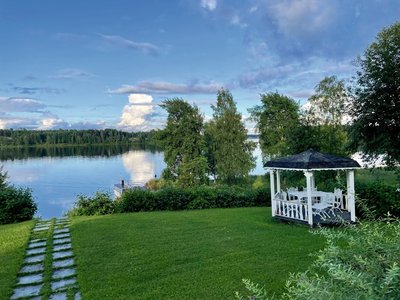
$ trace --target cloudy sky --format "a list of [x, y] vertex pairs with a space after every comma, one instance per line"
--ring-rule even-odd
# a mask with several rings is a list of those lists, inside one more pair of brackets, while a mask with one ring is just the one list
[[165, 99], [179, 97], [198, 105], [207, 119], [211, 116], [210, 105], [215, 102], [217, 89], [224, 87], [231, 91], [244, 118], [248, 115], [247, 109], [259, 103], [259, 93], [278, 91], [304, 103], [312, 93], [316, 84], [327, 75], [334, 75], [347, 80], [355, 73], [354, 59], [364, 51], [382, 28], [400, 20], [400, 0], [201, 0], [136, 0], [80, 0], [56, 1], [0, 0], [0, 128], [52, 129], [59, 128], [116, 128], [129, 131], [146, 130], [163, 127], [166, 114], [158, 105]]

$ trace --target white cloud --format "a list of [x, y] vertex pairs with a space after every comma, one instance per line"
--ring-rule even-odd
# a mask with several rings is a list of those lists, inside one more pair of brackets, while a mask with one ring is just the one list
[[149, 95], [145, 94], [130, 94], [128, 98], [129, 104], [124, 106], [120, 122], [118, 124], [118, 128], [131, 131], [136, 130], [146, 130], [149, 126], [146, 122], [146, 118], [150, 116], [154, 111], [153, 97]]
[[143, 53], [144, 54], [152, 55], [156, 56], [160, 54], [160, 51], [158, 47], [153, 44], [145, 42], [139, 42], [133, 41], [117, 35], [104, 35], [100, 34], [101, 37], [105, 40], [113, 45], [117, 45], [122, 47], [139, 51]]
[[41, 102], [34, 99], [26, 98], [4, 97], [0, 97], [0, 111], [3, 112], [37, 112], [41, 111], [46, 108], [46, 105]]
[[80, 69], [74, 68], [69, 68], [65, 69], [62, 69], [57, 71], [55, 75], [54, 75], [49, 78], [56, 79], [86, 79], [90, 78], [95, 77], [95, 75], [86, 71]]
[[203, 94], [216, 93], [223, 85], [219, 83], [211, 83], [203, 84], [199, 83], [189, 84], [177, 84], [169, 82], [155, 82], [143, 81], [136, 85], [125, 85], [119, 88], [109, 91], [109, 93], [114, 94], [128, 94], [132, 93], [163, 94]]
[[328, 2], [313, 0], [285, 0], [283, 1], [275, 1], [270, 7], [269, 14], [276, 22], [280, 31], [285, 35], [290, 36], [294, 35], [311, 34], [319, 31], [330, 23], [332, 19], [333, 8], [329, 4]]
[[200, 2], [201, 7], [210, 11], [214, 11], [216, 9], [217, 5], [217, 0], [201, 0], [201, 4]]
[[70, 124], [59, 118], [55, 117], [51, 117], [49, 118], [45, 118], [39, 121], [39, 123], [37, 129], [40, 130], [47, 130], [64, 128], [70, 128]]

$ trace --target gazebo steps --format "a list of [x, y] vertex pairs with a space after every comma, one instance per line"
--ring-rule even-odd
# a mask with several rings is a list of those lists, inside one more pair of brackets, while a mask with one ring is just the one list
[[[327, 226], [325, 225], [337, 226], [343, 224], [343, 222], [350, 222], [351, 219], [350, 212], [346, 211], [337, 211], [334, 216], [332, 216], [324, 218], [319, 215], [314, 215], [313, 218], [313, 222], [314, 226], [312, 227], [316, 227], [322, 225]], [[308, 222], [292, 218], [275, 215], [274, 219], [275, 218], [286, 222], [291, 222], [301, 224], [308, 225]]]
[[346, 211], [337, 211], [336, 210], [335, 215], [330, 215], [329, 218], [324, 218], [319, 215], [314, 215], [313, 218], [313, 223], [316, 225], [340, 225], [344, 223], [342, 222], [349, 222], [351, 221], [351, 217], [350, 212]]

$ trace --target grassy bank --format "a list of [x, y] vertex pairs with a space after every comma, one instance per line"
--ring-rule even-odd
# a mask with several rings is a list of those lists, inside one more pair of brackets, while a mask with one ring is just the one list
[[34, 221], [29, 221], [20, 223], [5, 225], [0, 225], [0, 300], [7, 299], [11, 293], [13, 285], [15, 284], [16, 276], [20, 268], [23, 259], [24, 253], [29, 237], [31, 228], [33, 227]]
[[280, 223], [272, 220], [270, 208], [255, 208], [216, 209], [191, 211], [136, 213], [89, 217], [74, 217], [71, 228], [72, 240], [78, 268], [78, 279], [84, 299], [221, 299], [233, 298], [233, 294], [236, 290], [243, 291], [242, 278], [247, 278], [266, 285], [271, 292], [281, 293], [289, 273], [305, 270], [313, 260], [308, 254], [321, 248], [323, 244], [322, 239], [309, 233], [307, 227]]

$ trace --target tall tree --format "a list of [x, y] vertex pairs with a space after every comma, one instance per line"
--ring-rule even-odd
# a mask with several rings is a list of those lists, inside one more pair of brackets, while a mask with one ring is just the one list
[[276, 156], [280, 156], [292, 154], [291, 143], [291, 135], [294, 130], [299, 127], [300, 123], [299, 116], [299, 105], [293, 99], [275, 92], [261, 95], [261, 104], [249, 109], [252, 118], [256, 123], [256, 128], [260, 136], [260, 144], [264, 161], [269, 155]]
[[333, 154], [344, 155], [348, 155], [348, 137], [343, 122], [346, 115], [346, 111], [348, 104], [349, 98], [346, 91], [345, 85], [343, 80], [338, 80], [336, 76], [330, 76], [324, 78], [315, 88], [315, 94], [309, 98], [309, 107], [306, 109], [302, 123], [307, 126], [309, 130], [313, 131], [316, 139], [314, 143], [320, 151]]
[[206, 127], [206, 135], [209, 148], [210, 149], [208, 159], [210, 165], [210, 169], [214, 171], [217, 178], [223, 182], [232, 183], [248, 175], [251, 170], [255, 167], [255, 160], [251, 153], [255, 147], [254, 143], [247, 140], [247, 131], [243, 122], [241, 114], [237, 110], [236, 104], [233, 99], [232, 94], [227, 90], [222, 89], [218, 92], [216, 106], [212, 105], [213, 114], [213, 118]]
[[191, 105], [182, 99], [176, 98], [164, 101], [161, 107], [168, 112], [167, 123], [163, 133], [164, 153], [164, 157], [167, 167], [162, 174], [164, 178], [176, 181], [182, 187], [193, 186], [206, 182], [207, 161], [204, 155], [205, 146], [204, 139], [202, 135], [203, 127], [203, 118], [199, 111], [198, 107]]
[[391, 26], [382, 30], [378, 35], [376, 39], [365, 51], [363, 55], [358, 59], [359, 69], [356, 75], [356, 84], [353, 90], [354, 96], [352, 115], [354, 120], [353, 133], [353, 140], [368, 157], [372, 159], [381, 154], [385, 155], [386, 159], [389, 164], [396, 164], [400, 163], [400, 21]]

